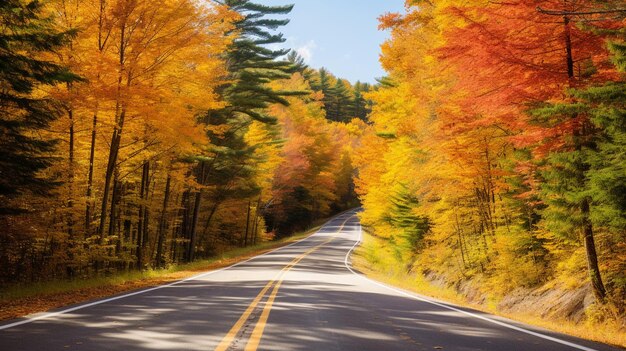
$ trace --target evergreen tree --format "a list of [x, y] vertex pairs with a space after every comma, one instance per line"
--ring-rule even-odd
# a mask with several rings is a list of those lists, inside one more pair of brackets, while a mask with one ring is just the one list
[[195, 170], [195, 176], [199, 184], [203, 187], [211, 186], [214, 190], [208, 195], [204, 189], [197, 190], [194, 195], [194, 201], [188, 201], [188, 212], [192, 214], [185, 235], [189, 241], [185, 253], [186, 261], [192, 261], [195, 255], [203, 199], [207, 198], [211, 201], [208, 212], [205, 216], [202, 234], [205, 234], [218, 206], [227, 199], [254, 195], [258, 190], [250, 181], [254, 173], [254, 148], [246, 144], [244, 136], [248, 126], [254, 120], [268, 124], [274, 124], [277, 119], [267, 114], [266, 108], [275, 103], [288, 105], [287, 96], [303, 95], [301, 91], [280, 91], [272, 89], [268, 84], [275, 80], [286, 79], [297, 70], [297, 66], [288, 60], [278, 60], [288, 54], [288, 49], [272, 50], [266, 46], [285, 42], [282, 33], [275, 33], [276, 29], [287, 24], [289, 19], [268, 19], [263, 17], [288, 14], [294, 5], [280, 6], [267, 6], [253, 3], [247, 0], [225, 0], [220, 2], [243, 17], [234, 23], [237, 37], [228, 48], [225, 54], [229, 78], [232, 83], [221, 88], [220, 93], [228, 105], [222, 109], [209, 111], [200, 118], [200, 122], [206, 125], [220, 128], [225, 127], [226, 132], [214, 133], [208, 128], [207, 136], [215, 146], [204, 155], [197, 156], [195, 160], [198, 164]]
[[308, 70], [308, 66], [305, 62], [304, 58], [300, 56], [297, 52], [292, 50], [287, 56], [286, 59], [290, 64], [294, 67], [295, 71], [299, 72], [304, 75], [307, 70]]
[[367, 116], [371, 111], [371, 101], [366, 100], [362, 94], [370, 91], [370, 85], [367, 83], [362, 83], [358, 80], [353, 87], [353, 101], [352, 106], [353, 110], [352, 112], [352, 116], [362, 119], [362, 120], [366, 120]]
[[347, 84], [342, 79], [338, 79], [335, 84], [333, 88], [332, 104], [331, 111], [331, 120], [336, 121], [346, 122], [355, 116], [349, 115], [354, 111], [352, 98], [349, 87], [345, 85]]
[[13, 212], [15, 208], [11, 209], [6, 200], [11, 198], [28, 190], [40, 194], [47, 192], [54, 184], [54, 180], [41, 178], [38, 173], [50, 165], [53, 159], [49, 156], [55, 145], [54, 141], [40, 139], [35, 132], [44, 128], [58, 116], [58, 105], [50, 99], [34, 97], [32, 93], [38, 86], [72, 82], [79, 79], [66, 69], [42, 58], [65, 44], [74, 32], [56, 32], [50, 19], [41, 17], [41, 4], [36, 1], [5, 0], [0, 3], [0, 20], [2, 24], [0, 31], [0, 100], [0, 151], [2, 155], [0, 165], [0, 213]]
[[239, 14], [243, 17], [235, 23], [236, 32], [238, 36], [229, 47], [225, 55], [230, 79], [234, 82], [223, 89], [223, 96], [229, 105], [219, 113], [224, 113], [234, 118], [241, 114], [255, 120], [267, 123], [274, 123], [275, 119], [265, 113], [264, 109], [273, 103], [288, 104], [284, 97], [303, 94], [296, 91], [276, 91], [267, 85], [273, 80], [289, 78], [297, 69], [289, 60], [277, 60], [289, 53], [289, 49], [272, 50], [267, 47], [269, 45], [283, 43], [285, 40], [282, 33], [273, 33], [276, 29], [289, 23], [289, 19], [268, 19], [263, 17], [270, 15], [281, 15], [288, 14], [292, 9], [294, 5], [278, 6], [269, 6], [253, 3], [248, 0], [225, 0], [220, 2]]
[[311, 88], [315, 91], [321, 91], [324, 96], [322, 101], [326, 112], [326, 117], [328, 120], [347, 123], [353, 118], [359, 118], [366, 121], [367, 116], [371, 111], [372, 102], [364, 98], [363, 93], [368, 93], [371, 89], [370, 84], [358, 82], [353, 86], [346, 80], [334, 77], [326, 68], [322, 68], [312, 73], [306, 72], [305, 79], [309, 80]]
[[[543, 122], [570, 120], [575, 121], [573, 133], [565, 141], [565, 149], [551, 153], [547, 160], [547, 166], [541, 174], [546, 180], [542, 187], [543, 199], [549, 205], [542, 213], [550, 231], [576, 244], [580, 233], [586, 253], [590, 279], [595, 296], [601, 301], [606, 297], [606, 290], [599, 267], [596, 245], [598, 231], [607, 232], [612, 235], [602, 237], [613, 244], [624, 242], [626, 226], [626, 158], [624, 154], [626, 147], [626, 84], [623, 80], [603, 85], [570, 92], [574, 102], [550, 105], [533, 111], [534, 116]], [[624, 57], [626, 46], [613, 43], [610, 46], [615, 55], [616, 68], [623, 73], [625, 67], [620, 65], [620, 57]], [[623, 274], [619, 277], [613, 277], [612, 281], [621, 281], [625, 278]]]
[[384, 220], [399, 231], [399, 236], [390, 238], [390, 243], [394, 245], [397, 257], [408, 256], [401, 259], [409, 264], [413, 263], [418, 250], [422, 243], [424, 236], [428, 231], [430, 227], [428, 219], [418, 215], [413, 211], [420, 205], [417, 197], [412, 194], [406, 186], [400, 184], [398, 189], [395, 194], [390, 197], [391, 205], [389, 211], [385, 216]]
[[311, 87], [314, 91], [321, 91], [324, 96], [322, 101], [324, 105], [324, 109], [326, 112], [326, 118], [330, 120], [336, 120], [337, 116], [334, 114], [333, 105], [334, 97], [335, 93], [334, 89], [334, 85], [332, 85], [332, 81], [333, 77], [328, 71], [328, 70], [322, 67], [318, 71], [316, 75], [312, 78], [310, 83]]

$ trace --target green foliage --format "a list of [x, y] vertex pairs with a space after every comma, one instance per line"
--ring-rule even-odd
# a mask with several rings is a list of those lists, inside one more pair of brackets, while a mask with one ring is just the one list
[[597, 135], [595, 142], [595, 147], [587, 150], [586, 155], [588, 159], [589, 169], [587, 176], [589, 183], [589, 194], [593, 200], [594, 210], [592, 218], [597, 225], [610, 228], [615, 231], [626, 230], [626, 177], [626, 84], [622, 82], [617, 82], [598, 87], [593, 87], [583, 91], [574, 92], [575, 96], [586, 103], [588, 107], [587, 112], [594, 126], [602, 132]]
[[[568, 132], [563, 136], [552, 137], [558, 144], [542, 162], [540, 174], [542, 178], [540, 197], [546, 206], [541, 212], [543, 225], [548, 232], [556, 235], [574, 247], [584, 245], [592, 281], [597, 296], [602, 299], [604, 292], [598, 266], [594, 240], [600, 248], [619, 247], [626, 239], [626, 157], [626, 84], [622, 82], [609, 82], [604, 85], [571, 91], [572, 102], [550, 105], [532, 112], [545, 124], [554, 125]], [[624, 280], [624, 263], [607, 255], [602, 261], [605, 266], [611, 267], [608, 280], [613, 292], [625, 291]], [[597, 254], [603, 258], [605, 249]]]
[[289, 53], [288, 49], [271, 50], [268, 46], [285, 42], [282, 33], [273, 33], [276, 29], [289, 23], [289, 19], [268, 19], [263, 17], [270, 15], [281, 15], [288, 14], [292, 9], [294, 5], [282, 6], [267, 6], [254, 3], [247, 0], [226, 0], [221, 3], [242, 14], [242, 19], [235, 23], [237, 37], [230, 46], [225, 54], [230, 78], [234, 82], [223, 88], [223, 96], [229, 105], [223, 109], [222, 113], [232, 116], [243, 114], [254, 120], [266, 123], [275, 123], [275, 119], [265, 113], [264, 109], [273, 103], [277, 103], [287, 105], [286, 96], [302, 95], [297, 91], [276, 91], [267, 84], [278, 79], [286, 79], [297, 69], [291, 62], [277, 59]]
[[385, 221], [394, 228], [398, 229], [398, 235], [391, 238], [390, 242], [395, 246], [398, 253], [407, 264], [412, 264], [414, 258], [422, 244], [424, 236], [431, 227], [427, 218], [416, 214], [416, 210], [419, 205], [418, 198], [412, 194], [407, 187], [399, 184], [399, 188], [394, 195], [390, 197], [391, 204], [390, 208], [383, 219]]
[[297, 52], [292, 50], [293, 51], [290, 51], [286, 58], [286, 59], [294, 68], [296, 72], [300, 72], [304, 76], [305, 80], [309, 78], [306, 73], [310, 70], [305, 62], [304, 58], [300, 56]]
[[350, 85], [346, 80], [338, 78], [329, 73], [326, 68], [321, 68], [317, 71], [311, 70], [306, 71], [306, 75], [310, 81], [312, 90], [322, 92], [324, 108], [327, 120], [342, 122], [348, 122], [354, 118], [367, 119], [367, 115], [371, 112], [372, 101], [365, 98], [363, 94], [369, 92], [372, 88], [370, 84], [357, 81], [354, 85]]
[[40, 17], [41, 5], [36, 1], [27, 2], [16, 0], [9, 0], [0, 3], [0, 21], [2, 25], [0, 32], [0, 85], [3, 89], [0, 93], [0, 149], [2, 153], [0, 164], [0, 214], [14, 211], [15, 207], [7, 206], [6, 198], [10, 198], [27, 191], [38, 193], [45, 193], [56, 183], [52, 180], [40, 177], [39, 172], [49, 166], [53, 160], [49, 154], [54, 148], [55, 140], [43, 140], [37, 136], [36, 132], [43, 129], [58, 116], [60, 105], [52, 100], [36, 97], [31, 94], [42, 85], [51, 85], [75, 81], [79, 79], [66, 69], [46, 59], [44, 55], [50, 55], [56, 49], [65, 44], [74, 32], [56, 32], [50, 19]]
[[351, 114], [352, 115], [363, 120], [366, 120], [368, 115], [371, 111], [372, 102], [366, 99], [363, 94], [368, 93], [371, 89], [370, 84], [357, 81], [354, 86], [353, 93], [353, 99], [352, 106], [353, 110]]
[[569, 147], [559, 152], [552, 152], [547, 158], [541, 172], [544, 180], [542, 187], [543, 198], [548, 206], [543, 213], [549, 230], [570, 237], [575, 241], [576, 228], [581, 226], [580, 204], [586, 197], [592, 200], [592, 218], [595, 224], [617, 230], [626, 229], [626, 201], [623, 195], [626, 193], [626, 158], [624, 151], [626, 144], [626, 95], [625, 91], [626, 85], [622, 82], [613, 82], [605, 85], [572, 92], [572, 97], [577, 101], [567, 104], [551, 105], [532, 112], [536, 116], [541, 116], [544, 123], [550, 120], [559, 120], [579, 118], [582, 125], [565, 141]]

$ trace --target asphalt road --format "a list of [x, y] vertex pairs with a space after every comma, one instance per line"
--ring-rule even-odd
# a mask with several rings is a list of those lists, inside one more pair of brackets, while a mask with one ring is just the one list
[[62, 309], [0, 324], [0, 350], [250, 350], [317, 350], [321, 351], [342, 350], [375, 351], [398, 350], [551, 350], [618, 350], [608, 346], [554, 333], [501, 318], [439, 302], [379, 284], [352, 271], [349, 267], [349, 253], [360, 238], [360, 226], [352, 211], [332, 219], [313, 236], [291, 245], [227, 268], [202, 274], [187, 280]]

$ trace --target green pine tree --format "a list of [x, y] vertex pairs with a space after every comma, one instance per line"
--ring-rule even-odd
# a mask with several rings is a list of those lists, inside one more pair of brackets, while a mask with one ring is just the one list
[[399, 235], [391, 238], [389, 243], [393, 245], [397, 258], [402, 262], [406, 262], [409, 268], [415, 260], [418, 250], [422, 244], [424, 236], [430, 228], [430, 224], [427, 218], [415, 214], [414, 210], [419, 206], [419, 202], [416, 196], [404, 185], [400, 184], [399, 189], [396, 193], [390, 197], [391, 207], [384, 220], [399, 231]]
[[[531, 112], [533, 116], [543, 124], [558, 124], [567, 120], [575, 120], [570, 136], [564, 140], [566, 144], [560, 150], [549, 155], [541, 173], [545, 180], [542, 186], [542, 199], [548, 206], [542, 211], [543, 219], [549, 230], [574, 244], [578, 243], [580, 236], [585, 249], [590, 279], [594, 293], [599, 301], [604, 301], [607, 293], [603, 278], [601, 274], [596, 244], [599, 232], [606, 248], [626, 241], [626, 136], [626, 82], [622, 80], [580, 90], [571, 91], [572, 103], [550, 104]], [[609, 47], [614, 53], [614, 61], [619, 71], [624, 73], [626, 67], [623, 60], [626, 50], [623, 40], [611, 43]], [[619, 273], [610, 279], [612, 288], [617, 291], [626, 291], [624, 267], [616, 269]]]
[[353, 110], [351, 115], [362, 120], [366, 120], [368, 115], [371, 111], [371, 106], [372, 102], [365, 99], [363, 94], [368, 92], [372, 89], [368, 83], [362, 83], [358, 80], [353, 87], [353, 99], [352, 106]]
[[[186, 261], [192, 261], [196, 256], [197, 245], [200, 241], [200, 235], [205, 235], [217, 209], [226, 199], [250, 197], [258, 193], [259, 189], [251, 180], [257, 163], [262, 161], [254, 158], [254, 147], [247, 144], [244, 139], [247, 128], [253, 120], [272, 125], [276, 122], [275, 118], [267, 114], [267, 107], [274, 103], [288, 105], [286, 97], [305, 94], [301, 91], [279, 91], [272, 89], [268, 84], [275, 80], [290, 78], [299, 67], [288, 60], [279, 59], [289, 53], [288, 49], [275, 50], [269, 49], [267, 45], [284, 43], [283, 33], [275, 33], [278, 28], [287, 24], [289, 19], [263, 18], [267, 16], [275, 16], [288, 14], [294, 5], [280, 6], [269, 6], [253, 3], [247, 0], [225, 0], [220, 2], [243, 17], [235, 23], [235, 32], [236, 38], [224, 54], [231, 83], [222, 87], [219, 92], [228, 105], [222, 109], [209, 111], [199, 118], [199, 122], [208, 125], [228, 127], [226, 132], [219, 135], [213, 133], [209, 130], [206, 134], [214, 146], [203, 155], [196, 155], [191, 161], [198, 163], [194, 170], [196, 181], [205, 188], [193, 193], [193, 200], [187, 203], [187, 211], [191, 218], [184, 234], [189, 241], [185, 251]], [[201, 210], [206, 210], [200, 224], [202, 214]]]
[[286, 59], [290, 64], [294, 67], [295, 71], [300, 72], [304, 77], [305, 72], [309, 69], [307, 64], [305, 62], [304, 58], [300, 56], [297, 52], [292, 50], [287, 56]]
[[41, 17], [41, 4], [37, 1], [3, 0], [0, 4], [0, 21], [2, 25], [0, 32], [0, 100], [0, 166], [0, 213], [16, 212], [16, 206], [9, 206], [7, 200], [26, 192], [44, 194], [54, 186], [55, 181], [38, 176], [40, 171], [48, 167], [53, 160], [49, 154], [54, 149], [55, 141], [43, 140], [35, 132], [44, 128], [58, 116], [58, 104], [49, 99], [33, 97], [32, 92], [39, 86], [75, 81], [79, 78], [59, 65], [41, 58], [44, 54], [50, 54], [63, 45], [73, 36], [74, 32], [59, 32], [54, 29], [51, 19]]
[[330, 120], [337, 120], [338, 116], [334, 114], [333, 104], [335, 95], [334, 86], [331, 84], [332, 74], [330, 74], [328, 70], [322, 67], [318, 70], [316, 74], [311, 78], [310, 83], [311, 88], [315, 91], [321, 91], [324, 96], [322, 101], [324, 105], [324, 109], [326, 113], [326, 118]]
[[298, 91], [275, 91], [267, 84], [275, 80], [288, 78], [298, 69], [289, 60], [278, 60], [289, 53], [289, 49], [271, 50], [268, 45], [284, 43], [283, 33], [275, 33], [276, 29], [289, 23], [289, 19], [269, 19], [263, 17], [289, 14], [294, 5], [278, 6], [269, 6], [253, 3], [248, 0], [224, 0], [220, 2], [242, 15], [242, 19], [235, 23], [237, 37], [227, 50], [225, 57], [230, 78], [234, 82], [223, 88], [222, 95], [229, 105], [220, 112], [234, 118], [241, 115], [266, 123], [275, 123], [275, 118], [266, 114], [265, 108], [274, 103], [289, 105], [285, 97], [304, 94]]
[[349, 87], [347, 86], [345, 81], [339, 78], [333, 88], [334, 93], [332, 97], [333, 98], [331, 110], [334, 118], [330, 119], [334, 121], [346, 122], [350, 120], [356, 116], [350, 115], [354, 111], [352, 95]]

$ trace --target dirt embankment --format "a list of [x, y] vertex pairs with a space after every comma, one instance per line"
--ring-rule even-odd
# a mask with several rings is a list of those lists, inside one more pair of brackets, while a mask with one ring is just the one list
[[[589, 284], [573, 288], [567, 288], [563, 286], [552, 284], [547, 284], [537, 288], [518, 288], [497, 299], [495, 309], [499, 312], [506, 314], [516, 315], [520, 314], [539, 317], [543, 319], [558, 320], [566, 320], [575, 323], [581, 323], [586, 321], [587, 317], [586, 311], [594, 304], [595, 300]], [[479, 282], [469, 280], [452, 283], [444, 276], [428, 271], [424, 276], [431, 285], [443, 288], [452, 288], [469, 303], [487, 308], [491, 297], [479, 289]]]

